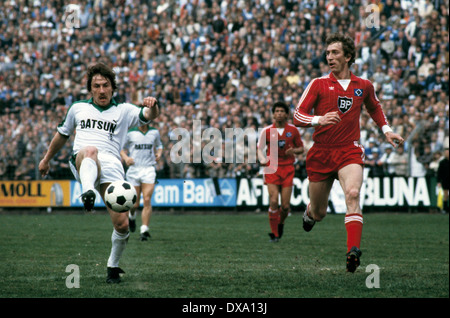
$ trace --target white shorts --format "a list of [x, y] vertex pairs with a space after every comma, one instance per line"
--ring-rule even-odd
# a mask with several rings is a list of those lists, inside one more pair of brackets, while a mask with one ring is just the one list
[[[109, 183], [120, 180], [125, 180], [125, 175], [122, 163], [118, 158], [113, 155], [106, 153], [98, 153], [97, 159], [100, 163], [101, 167], [100, 180], [95, 183], [96, 189], [100, 184]], [[75, 163], [75, 156], [73, 156], [69, 162], [70, 168], [75, 178], [78, 182], [81, 182], [78, 171], [77, 171]]]
[[144, 183], [147, 184], [155, 184], [156, 178], [156, 170], [154, 166], [137, 166], [131, 165], [128, 169], [126, 173], [126, 180], [132, 184], [134, 186], [139, 186]]

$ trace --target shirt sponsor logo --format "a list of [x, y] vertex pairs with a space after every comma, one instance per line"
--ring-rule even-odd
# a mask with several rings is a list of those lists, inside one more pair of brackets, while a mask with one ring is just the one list
[[85, 120], [81, 120], [80, 123], [80, 129], [94, 129], [103, 130], [110, 133], [110, 134], [114, 134], [117, 125], [112, 123], [93, 119], [89, 119]]
[[353, 98], [339, 96], [338, 99], [338, 108], [342, 113], [346, 113], [352, 106], [353, 102]]
[[135, 149], [138, 150], [151, 150], [153, 146], [152, 144], [135, 144]]

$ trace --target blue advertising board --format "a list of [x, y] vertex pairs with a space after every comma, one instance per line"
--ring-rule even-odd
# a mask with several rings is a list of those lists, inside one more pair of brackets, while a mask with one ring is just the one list
[[[218, 187], [214, 185], [213, 179], [208, 178], [202, 179], [160, 179], [155, 186], [154, 192], [152, 198], [152, 207], [159, 207], [236, 207], [236, 179], [218, 179]], [[80, 182], [75, 181], [71, 181], [71, 207], [83, 207], [81, 199], [82, 190]], [[96, 190], [97, 198], [96, 196], [95, 207], [105, 207], [103, 201]], [[141, 207], [143, 200], [141, 196]]]
[[214, 186], [214, 181], [210, 178], [203, 179], [160, 179], [155, 187], [152, 199], [152, 206], [159, 207], [187, 207], [191, 206], [196, 207], [236, 207], [236, 179], [218, 179], [218, 188]]

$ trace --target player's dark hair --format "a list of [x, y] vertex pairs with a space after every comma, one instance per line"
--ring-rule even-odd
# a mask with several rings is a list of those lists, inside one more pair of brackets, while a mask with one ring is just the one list
[[279, 101], [278, 101], [274, 103], [272, 107], [272, 113], [274, 113], [276, 108], [283, 108], [288, 115], [289, 113], [289, 107], [286, 103]]
[[116, 75], [114, 71], [109, 67], [106, 65], [102, 63], [98, 63], [89, 67], [87, 71], [87, 88], [90, 93], [91, 89], [91, 86], [93, 77], [98, 74], [106, 78], [110, 81], [113, 91], [115, 91], [117, 87], [116, 80]]
[[340, 42], [342, 43], [343, 50], [346, 57], [351, 56], [351, 58], [348, 63], [349, 68], [355, 61], [356, 55], [356, 51], [354, 41], [352, 38], [346, 35], [338, 33], [336, 33], [329, 35], [326, 39], [326, 44], [327, 46], [333, 43]]

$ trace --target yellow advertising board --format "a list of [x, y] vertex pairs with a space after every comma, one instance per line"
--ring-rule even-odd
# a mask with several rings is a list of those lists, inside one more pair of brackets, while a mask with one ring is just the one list
[[70, 206], [70, 180], [36, 180], [34, 181], [0, 181], [0, 207], [58, 207], [56, 206], [66, 207]]

